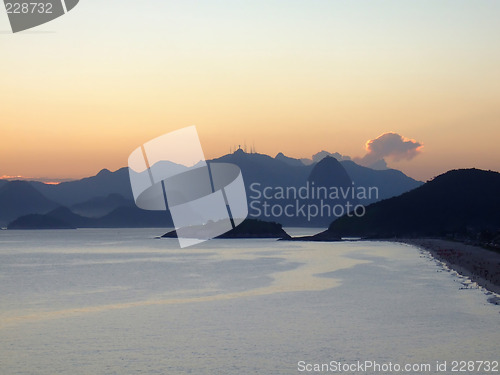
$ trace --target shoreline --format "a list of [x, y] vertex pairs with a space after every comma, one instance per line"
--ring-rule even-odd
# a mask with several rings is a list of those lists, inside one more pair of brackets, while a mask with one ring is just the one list
[[[461, 275], [467, 277], [474, 282], [491, 292], [500, 295], [500, 253], [485, 249], [480, 247], [452, 241], [440, 239], [425, 238], [423, 239], [403, 239], [393, 240], [393, 242], [399, 242], [415, 246], [429, 252], [433, 258], [442, 262]], [[500, 299], [493, 298], [495, 304], [500, 304]]]

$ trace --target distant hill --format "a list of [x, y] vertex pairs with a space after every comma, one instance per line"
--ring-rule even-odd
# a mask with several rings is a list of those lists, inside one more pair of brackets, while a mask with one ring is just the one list
[[407, 176], [402, 172], [394, 169], [376, 170], [361, 166], [350, 160], [344, 160], [339, 162], [345, 169], [357, 186], [372, 187], [378, 187], [379, 195], [378, 199], [369, 199], [362, 203], [364, 204], [373, 203], [373, 202], [393, 197], [421, 186], [423, 182], [415, 180]]
[[347, 188], [352, 186], [352, 180], [343, 165], [336, 159], [330, 156], [324, 158], [313, 167], [308, 177], [308, 181], [318, 186], [331, 187], [329, 186], [343, 187]]
[[361, 217], [349, 217], [345, 216], [333, 222], [325, 233], [333, 237], [344, 236], [353, 236], [379, 238], [396, 237], [451, 236], [466, 236], [484, 231], [494, 232], [500, 230], [500, 173], [475, 169], [463, 169], [450, 171], [437, 177], [418, 188], [397, 197], [378, 202], [366, 207], [366, 214]]
[[79, 180], [60, 183], [56, 185], [46, 184], [39, 182], [30, 182], [36, 189], [49, 199], [54, 201], [64, 206], [71, 206], [91, 200], [98, 197], [105, 197], [111, 194], [118, 194], [129, 200], [133, 199], [130, 185], [128, 168], [126, 167], [113, 172], [106, 169], [101, 170], [97, 175]]
[[95, 220], [94, 224], [96, 227], [109, 228], [150, 228], [173, 227], [173, 222], [170, 213], [167, 211], [151, 211], [143, 210], [135, 206], [131, 207], [119, 207], [103, 217]]
[[90, 217], [101, 217], [107, 214], [120, 207], [131, 207], [136, 205], [132, 199], [127, 199], [121, 195], [116, 193], [114, 193], [107, 195], [109, 196], [92, 198], [85, 202], [76, 204], [71, 206], [71, 210], [75, 213], [83, 216]]
[[81, 216], [72, 212], [68, 207], [61, 206], [51, 211], [45, 215], [47, 218], [51, 218], [56, 219], [64, 223], [70, 227], [77, 228], [94, 227], [93, 223], [96, 221], [92, 219], [87, 217]]
[[57, 229], [58, 226], [63, 229], [78, 228], [139, 228], [172, 227], [173, 223], [169, 211], [148, 211], [140, 209], [136, 207], [121, 207], [114, 210], [110, 213], [100, 218], [92, 218], [81, 216], [72, 212], [70, 209], [61, 206], [43, 215], [24, 215], [15, 220], [8, 225], [7, 229]]
[[76, 229], [74, 227], [65, 222], [47, 215], [35, 214], [29, 214], [31, 215], [26, 215], [19, 218], [10, 223], [7, 228], [10, 230], [18, 229]]
[[283, 162], [289, 164], [287, 165], [296, 166], [302, 167], [306, 165], [299, 159], [293, 158], [286, 156], [281, 152], [275, 156], [275, 159]]
[[[327, 227], [331, 221], [343, 213], [337, 213], [339, 207], [342, 207], [342, 212], [346, 212], [351, 209], [359, 202], [349, 194], [344, 197], [341, 191], [348, 192], [353, 188], [353, 181], [345, 169], [339, 161], [331, 156], [326, 156], [317, 163], [313, 165], [313, 167], [307, 181], [312, 188], [315, 189], [316, 195], [306, 200], [307, 204], [318, 208], [318, 216], [307, 218], [311, 226], [320, 227]], [[333, 211], [325, 210], [321, 211], [321, 206], [327, 204], [331, 207], [338, 207]], [[331, 198], [331, 188], [335, 188], [341, 194]], [[351, 208], [347, 205], [350, 204]]]
[[12, 181], [4, 183], [2, 187], [0, 187], [0, 226], [4, 226], [11, 221], [20, 216], [28, 214], [32, 214], [45, 213], [58, 206], [58, 204], [48, 199], [38, 191], [32, 187], [30, 183], [25, 181]]
[[254, 182], [259, 182], [267, 186], [299, 186], [305, 182], [310, 174], [311, 168], [304, 165], [298, 166], [294, 166], [282, 160], [274, 158], [264, 154], [251, 153], [246, 153], [240, 149], [233, 153], [211, 160], [213, 162], [223, 162], [236, 164], [240, 167], [246, 186]]

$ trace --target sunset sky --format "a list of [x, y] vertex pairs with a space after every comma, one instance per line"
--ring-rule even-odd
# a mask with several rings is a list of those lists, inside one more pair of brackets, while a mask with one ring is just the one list
[[78, 178], [96, 174], [102, 167], [114, 170], [127, 165], [128, 154], [143, 143], [164, 133], [196, 124], [207, 158], [223, 155], [235, 144], [254, 144], [258, 152], [276, 155], [279, 151], [293, 157], [308, 157], [322, 150], [363, 158], [367, 152], [365, 143], [391, 131], [424, 146], [408, 160], [386, 159], [389, 165], [423, 181], [455, 167], [500, 170], [500, 0], [417, 0], [413, 1], [393, 0], [252, 0], [238, 1], [80, 0], [80, 4], [65, 16], [26, 32], [12, 34], [3, 5], [0, 9], [0, 175], [57, 178]]

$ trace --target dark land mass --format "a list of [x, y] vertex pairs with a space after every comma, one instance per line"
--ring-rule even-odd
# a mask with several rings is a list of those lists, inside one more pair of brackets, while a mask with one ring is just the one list
[[286, 238], [281, 239], [287, 241], [291, 241], [322, 242], [331, 242], [342, 241], [342, 237], [336, 237], [330, 234], [326, 231], [313, 235], [303, 236], [301, 236]]
[[71, 211], [79, 215], [90, 217], [101, 217], [112, 212], [114, 210], [121, 207], [131, 207], [136, 205], [132, 199], [128, 199], [117, 193], [113, 193], [108, 195], [109, 196], [92, 198], [85, 202], [76, 204], [71, 207]]
[[129, 178], [128, 168], [125, 167], [113, 172], [106, 169], [101, 170], [97, 175], [73, 181], [65, 182], [56, 185], [46, 184], [39, 182], [30, 182], [36, 189], [49, 199], [54, 201], [61, 205], [70, 207], [76, 204], [82, 203], [98, 197], [105, 197], [111, 194], [118, 194], [129, 200], [133, 199]]
[[399, 170], [391, 169], [377, 170], [362, 166], [357, 164], [353, 161], [349, 160], [344, 160], [339, 162], [345, 169], [353, 181], [357, 186], [372, 187], [377, 187], [379, 191], [379, 196], [375, 199], [370, 200], [361, 203], [372, 203], [376, 201], [398, 196], [406, 192], [421, 186], [423, 182], [415, 180], [407, 176]]
[[8, 229], [56, 229], [54, 225], [58, 225], [65, 229], [74, 228], [148, 228], [171, 227], [173, 224], [169, 211], [147, 211], [134, 207], [120, 207], [114, 210], [110, 213], [100, 218], [90, 218], [75, 214], [71, 210], [66, 207], [59, 207], [43, 215], [27, 215], [20, 217], [8, 225]]
[[281, 152], [279, 152], [275, 157], [274, 159], [280, 161], [281, 161], [292, 166], [299, 167], [301, 167], [305, 165], [300, 159], [297, 159], [289, 157], [285, 155]]
[[46, 218], [47, 221], [54, 219], [58, 220], [63, 223], [74, 228], [82, 228], [89, 227], [94, 220], [90, 218], [81, 216], [72, 212], [69, 208], [62, 206], [57, 208], [42, 216]]
[[366, 207], [366, 214], [360, 217], [352, 216], [344, 216], [333, 222], [325, 233], [334, 237], [391, 238], [415, 238], [434, 237], [449, 238], [461, 240], [476, 240], [494, 248], [499, 245], [500, 235], [500, 173], [475, 169], [451, 170], [435, 178], [420, 187], [396, 197], [378, 202]]
[[23, 181], [12, 181], [4, 183], [0, 190], [0, 226], [4, 226], [11, 221], [21, 216], [29, 214], [44, 214], [57, 207], [57, 203], [47, 198], [33, 187], [29, 182]]
[[[319, 191], [328, 192], [329, 187], [335, 187], [340, 190], [349, 191], [353, 186], [353, 182], [349, 175], [339, 161], [332, 157], [328, 156], [317, 163], [313, 167], [308, 178], [308, 183]], [[327, 204], [331, 207], [336, 206], [342, 206], [346, 212], [349, 203], [352, 207], [359, 203], [357, 199], [351, 196], [341, 197], [330, 199], [328, 195], [319, 193], [319, 197], [307, 199], [303, 202], [315, 207], [321, 207], [322, 204]], [[321, 215], [307, 219], [311, 226], [316, 227], [326, 227], [332, 221], [333, 213]], [[304, 218], [299, 217], [298, 219], [304, 220]]]
[[151, 211], [143, 210], [135, 206], [131, 207], [119, 207], [103, 217], [96, 219], [95, 218], [94, 227], [109, 228], [152, 228], [171, 227], [174, 225], [169, 211]]
[[[217, 237], [218, 238], [234, 239], [239, 238], [243, 239], [246, 238], [275, 238], [279, 239], [286, 238], [290, 238], [290, 237], [283, 228], [281, 224], [273, 222], [268, 222], [255, 219], [245, 219], [241, 224], [229, 231]], [[177, 232], [174, 230], [163, 235], [162, 238], [177, 238]], [[203, 226], [199, 226], [199, 230], [203, 233]], [[196, 228], [194, 228], [194, 232], [196, 232]]]
[[56, 218], [45, 215], [37, 214], [31, 214], [20, 217], [9, 224], [7, 228], [10, 230], [30, 229], [76, 229], [76, 228], [65, 222]]

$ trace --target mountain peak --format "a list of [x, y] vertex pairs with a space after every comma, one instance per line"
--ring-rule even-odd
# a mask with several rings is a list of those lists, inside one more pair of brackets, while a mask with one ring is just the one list
[[248, 154], [241, 148], [239, 148], [232, 154], [237, 155], [243, 155]]
[[309, 181], [321, 186], [351, 186], [352, 182], [350, 177], [344, 168], [336, 158], [330, 156], [326, 156], [314, 166], [311, 172], [309, 177]]
[[101, 170], [96, 176], [100, 176], [107, 175], [111, 174], [111, 171], [108, 169], [105, 168]]
[[301, 160], [289, 157], [285, 155], [281, 152], [279, 152], [275, 157], [275, 159], [286, 163], [292, 166], [299, 166], [303, 167], [305, 165], [304, 164]]

